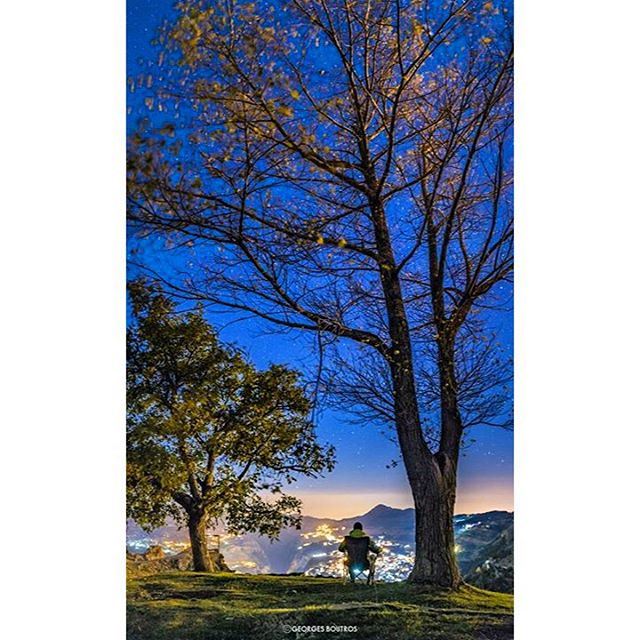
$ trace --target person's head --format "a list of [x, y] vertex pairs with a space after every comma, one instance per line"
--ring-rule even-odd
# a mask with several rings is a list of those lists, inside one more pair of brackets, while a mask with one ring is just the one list
[[356, 530], [363, 530], [363, 526], [362, 523], [358, 522], [355, 522], [353, 526], [353, 529]]

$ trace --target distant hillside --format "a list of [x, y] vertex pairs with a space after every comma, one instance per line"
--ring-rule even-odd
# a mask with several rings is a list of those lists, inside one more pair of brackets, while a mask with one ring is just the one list
[[476, 586], [497, 591], [513, 592], [514, 576], [513, 559], [514, 527], [512, 522], [508, 527], [501, 532], [492, 542], [478, 549], [477, 553], [465, 571], [465, 579]]
[[[221, 550], [228, 565], [235, 570], [248, 573], [304, 573], [308, 575], [340, 576], [342, 555], [337, 552], [338, 543], [357, 519], [363, 523], [366, 532], [384, 546], [384, 552], [377, 570], [378, 579], [385, 581], [403, 580], [411, 568], [413, 560], [415, 514], [414, 509], [396, 509], [381, 504], [366, 513], [338, 520], [305, 516], [300, 530], [288, 529], [282, 532], [279, 540], [272, 543], [268, 539], [252, 534], [231, 537], [221, 532]], [[454, 520], [458, 560], [465, 579], [472, 584], [494, 590], [513, 591], [513, 513], [502, 511], [492, 511], [481, 514], [457, 515]], [[130, 551], [142, 551], [152, 544], [160, 544], [168, 551], [177, 551], [188, 542], [187, 532], [173, 523], [147, 534], [134, 523], [129, 522], [127, 529], [127, 544]]]
[[127, 640], [278, 640], [301, 637], [370, 640], [513, 640], [513, 597], [507, 594], [493, 593], [466, 586], [459, 592], [435, 592], [404, 584], [380, 584], [374, 588], [363, 585], [343, 584], [341, 580], [291, 576], [252, 576], [233, 574], [206, 574], [181, 572], [133, 579], [128, 582], [127, 625]]

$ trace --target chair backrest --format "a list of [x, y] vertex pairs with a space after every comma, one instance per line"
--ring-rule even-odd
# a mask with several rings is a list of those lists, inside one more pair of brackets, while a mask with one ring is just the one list
[[346, 536], [346, 548], [351, 564], [355, 564], [363, 566], [363, 567], [368, 566], [368, 559], [369, 537], [356, 537]]

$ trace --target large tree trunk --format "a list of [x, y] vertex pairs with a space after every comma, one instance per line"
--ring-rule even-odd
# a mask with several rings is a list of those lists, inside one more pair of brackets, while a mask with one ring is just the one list
[[429, 451], [422, 435], [413, 385], [402, 381], [407, 371], [406, 367], [401, 367], [395, 376], [399, 384], [395, 384], [397, 429], [401, 450], [413, 496], [416, 514], [415, 547], [415, 563], [409, 578], [410, 582], [454, 589], [460, 586], [461, 580], [454, 549], [453, 515], [456, 493], [456, 463], [448, 455], [441, 453], [434, 455]]
[[453, 515], [456, 493], [456, 459], [442, 452], [435, 455], [429, 451], [422, 433], [412, 371], [405, 356], [396, 366], [392, 366], [394, 385], [396, 424], [399, 442], [416, 509], [415, 554], [415, 564], [408, 580], [412, 582], [452, 589], [460, 587], [461, 579], [454, 550]]
[[462, 426], [458, 403], [457, 382], [455, 372], [453, 341], [441, 330], [439, 344], [439, 359], [441, 424], [440, 451], [425, 464], [421, 474], [422, 486], [413, 492], [416, 512], [416, 562], [410, 577], [411, 582], [424, 582], [456, 589], [462, 582], [455, 554], [455, 545], [453, 525], [453, 516], [456, 494], [458, 457], [462, 433]]
[[387, 358], [390, 365], [394, 391], [394, 410], [396, 431], [416, 510], [416, 543], [414, 568], [409, 577], [410, 582], [426, 584], [447, 588], [457, 588], [461, 582], [454, 551], [453, 528], [453, 511], [455, 500], [457, 451], [454, 456], [432, 453], [425, 440], [420, 417], [415, 379], [411, 339], [402, 290], [390, 241], [383, 208], [380, 202], [371, 202], [371, 208], [373, 215], [377, 244], [382, 266], [380, 274], [385, 300], [391, 340], [391, 353]]
[[455, 546], [453, 524], [453, 514], [456, 491], [456, 475], [452, 464], [446, 457], [438, 454], [425, 466], [424, 485], [421, 491], [414, 493], [416, 521], [416, 553], [414, 567], [409, 577], [409, 582], [429, 584], [446, 588], [458, 588], [462, 582], [455, 554]]
[[206, 519], [199, 510], [194, 510], [189, 513], [188, 525], [193, 561], [194, 571], [205, 572], [213, 572], [213, 565], [208, 551], [206, 537]]

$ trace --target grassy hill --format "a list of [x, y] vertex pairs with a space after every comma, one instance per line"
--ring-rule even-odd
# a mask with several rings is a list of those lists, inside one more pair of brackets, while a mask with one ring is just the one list
[[[294, 576], [254, 576], [234, 574], [208, 574], [174, 572], [130, 579], [128, 585], [128, 640], [248, 640], [294, 638], [405, 640], [506, 640], [513, 637], [513, 596], [506, 594], [490, 592], [468, 586], [456, 593], [433, 592], [402, 583], [380, 584], [374, 586], [343, 584], [340, 580]], [[296, 627], [357, 627], [357, 631], [300, 631]]]

